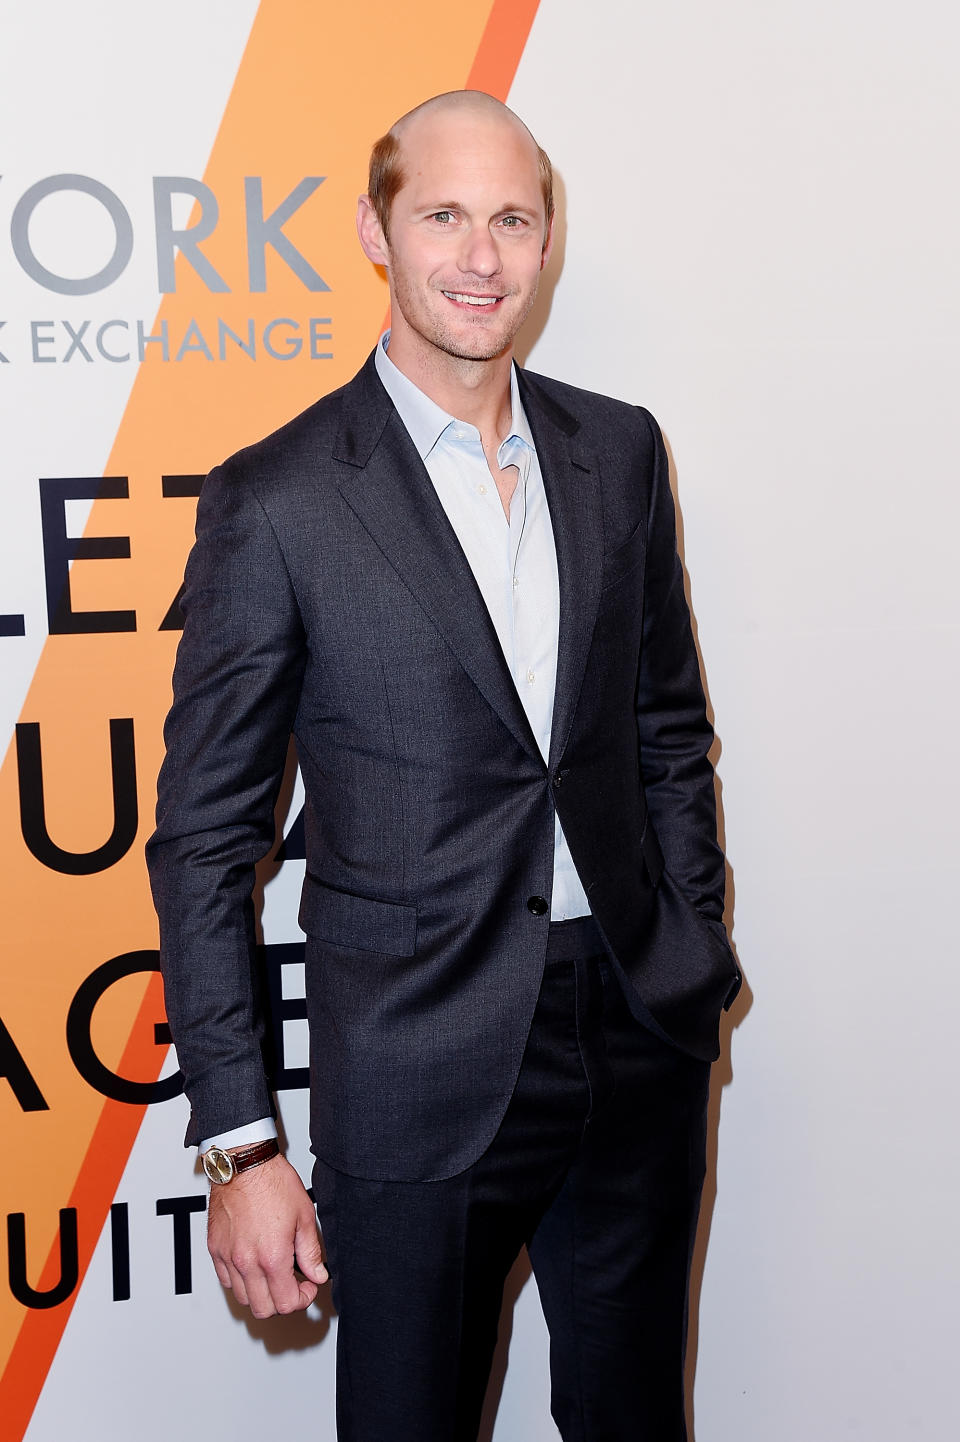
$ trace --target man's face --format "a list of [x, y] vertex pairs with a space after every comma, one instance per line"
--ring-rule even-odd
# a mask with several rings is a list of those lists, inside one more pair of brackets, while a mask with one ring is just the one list
[[430, 366], [443, 355], [469, 361], [488, 361], [507, 353], [536, 296], [539, 275], [550, 249], [544, 245], [545, 215], [536, 149], [529, 135], [514, 121], [493, 111], [441, 110], [414, 117], [402, 131], [401, 150], [405, 180], [391, 209], [389, 243], [381, 238], [383, 257], [367, 252], [387, 265], [391, 289], [391, 350]]

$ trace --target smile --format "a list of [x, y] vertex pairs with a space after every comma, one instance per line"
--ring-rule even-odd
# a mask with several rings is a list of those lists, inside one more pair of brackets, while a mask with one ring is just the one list
[[476, 307], [491, 307], [504, 298], [500, 296], [481, 296], [472, 294], [443, 291], [444, 296], [455, 303], [464, 304]]

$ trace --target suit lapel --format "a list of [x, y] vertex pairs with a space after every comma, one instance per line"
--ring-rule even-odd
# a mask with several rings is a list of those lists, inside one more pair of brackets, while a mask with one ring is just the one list
[[576, 709], [595, 623], [601, 587], [603, 552], [603, 524], [601, 494], [595, 460], [578, 443], [579, 421], [552, 400], [531, 375], [520, 370], [519, 378], [522, 400], [534, 436], [550, 512], [558, 563], [560, 602], [558, 662], [550, 751], [550, 772], [564, 751]]
[[333, 458], [347, 464], [339, 485], [342, 496], [401, 579], [447, 641], [471, 679], [520, 744], [539, 762], [542, 758], [502, 652], [496, 632], [466, 558], [415, 447], [379, 381], [372, 358], [343, 393], [343, 416]]

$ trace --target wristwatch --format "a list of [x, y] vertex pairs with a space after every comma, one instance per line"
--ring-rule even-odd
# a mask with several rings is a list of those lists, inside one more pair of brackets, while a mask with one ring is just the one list
[[277, 1138], [272, 1138], [232, 1152], [215, 1146], [210, 1148], [200, 1156], [204, 1171], [211, 1183], [218, 1185], [226, 1185], [238, 1174], [262, 1164], [279, 1154], [280, 1148]]

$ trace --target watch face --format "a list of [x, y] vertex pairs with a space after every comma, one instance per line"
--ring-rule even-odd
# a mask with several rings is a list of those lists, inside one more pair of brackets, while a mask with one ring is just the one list
[[205, 1173], [211, 1182], [220, 1185], [227, 1183], [233, 1178], [235, 1171], [233, 1159], [229, 1153], [219, 1148], [211, 1147], [202, 1157], [202, 1162]]

